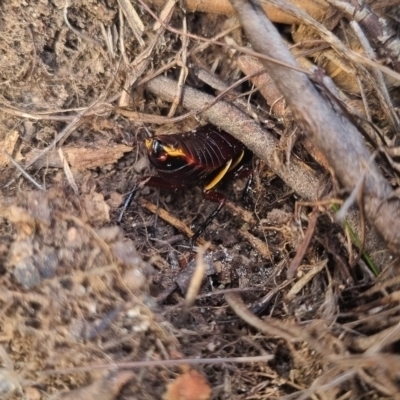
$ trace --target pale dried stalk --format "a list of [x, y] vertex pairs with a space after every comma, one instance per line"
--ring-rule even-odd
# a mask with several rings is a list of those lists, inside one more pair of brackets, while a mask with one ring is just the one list
[[188, 289], [185, 298], [185, 306], [187, 310], [192, 307], [196, 299], [196, 298], [200, 291], [206, 272], [206, 267], [203, 256], [204, 256], [204, 249], [200, 247], [197, 253], [196, 262], [196, 267], [194, 272], [192, 275]]
[[144, 46], [145, 44], [144, 40], [142, 39], [142, 35], [145, 29], [144, 25], [138, 14], [133, 6], [130, 1], [126, 0], [118, 0], [119, 4], [132, 31], [134, 35], [139, 42], [140, 46]]
[[[183, 87], [185, 82], [188, 75], [187, 58], [189, 40], [188, 36], [185, 35], [181, 37], [182, 44], [182, 48], [179, 55], [180, 61], [177, 62], [178, 65], [180, 65], [181, 69], [178, 81], [178, 85], [177, 92], [175, 96], [168, 114], [168, 118], [174, 116], [177, 108], [180, 103]], [[187, 21], [186, 14], [183, 18], [183, 32], [187, 34]]]
[[67, 180], [69, 184], [73, 190], [76, 196], [77, 195], [79, 194], [79, 189], [77, 185], [70, 167], [67, 160], [64, 155], [63, 152], [62, 148], [59, 148], [58, 151], [59, 156], [63, 165], [64, 172], [67, 178]]

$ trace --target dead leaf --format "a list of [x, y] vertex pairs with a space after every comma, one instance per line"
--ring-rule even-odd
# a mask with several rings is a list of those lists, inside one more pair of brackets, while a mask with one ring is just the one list
[[167, 390], [163, 397], [164, 400], [206, 400], [210, 399], [211, 395], [211, 389], [204, 376], [195, 370], [190, 370], [177, 378], [173, 382], [168, 385]]

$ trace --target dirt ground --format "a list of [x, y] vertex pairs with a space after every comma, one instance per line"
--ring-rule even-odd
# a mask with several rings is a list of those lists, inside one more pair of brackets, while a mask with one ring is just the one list
[[[175, 106], [156, 94], [145, 84], [160, 74], [215, 97], [224, 90], [201, 78], [202, 72], [228, 87], [253, 71], [243, 72], [245, 60], [231, 47], [210, 42], [230, 36], [241, 46], [248, 45], [236, 19], [228, 12], [204, 9], [200, 12], [175, 4], [166, 18], [159, 2], [103, 0], [82, 1], [4, 0], [0, 3], [0, 203], [0, 399], [9, 399], [251, 399], [400, 399], [399, 346], [399, 279], [396, 274], [396, 262], [383, 247], [374, 247], [368, 240], [361, 254], [353, 234], [335, 218], [334, 200], [348, 197], [322, 160], [301, 141], [303, 135], [280, 96], [276, 97], [265, 82], [246, 79], [222, 97], [242, 108], [281, 142], [277, 157], [284, 163], [299, 160], [328, 184], [320, 203], [306, 201], [262, 160], [254, 156], [251, 163], [254, 179], [245, 201], [241, 201], [246, 179], [225, 178], [217, 188], [229, 201], [201, 236], [199, 257], [190, 251], [190, 236], [216, 207], [202, 198], [203, 181], [176, 192], [143, 187], [117, 224], [121, 206], [134, 183], [156, 172], [150, 169], [142, 141], [152, 135], [189, 131], [207, 122], [201, 112], [191, 114], [181, 106], [178, 91]], [[399, 141], [379, 103], [372, 84], [359, 76], [344, 61], [338, 62], [316, 36], [289, 18], [271, 16], [283, 38], [303, 51], [303, 58], [324, 68], [356, 109], [363, 109], [362, 103], [369, 103], [369, 118], [395, 147]], [[314, 12], [308, 1], [303, 8], [326, 25], [349, 47], [348, 18], [324, 4], [323, 11]], [[395, 0], [374, 10], [397, 26], [399, 14]], [[388, 83], [392, 112], [398, 115], [399, 88]], [[393, 165], [381, 167], [394, 189], [399, 185]], [[155, 18], [165, 18], [161, 26]]]

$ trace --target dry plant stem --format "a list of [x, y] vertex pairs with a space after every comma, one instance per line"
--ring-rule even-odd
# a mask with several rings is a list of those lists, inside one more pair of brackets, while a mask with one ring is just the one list
[[[251, 82], [256, 86], [271, 108], [271, 113], [280, 117], [284, 117], [287, 112], [286, 103], [282, 95], [278, 90], [275, 84], [268, 74], [264, 72], [251, 78]], [[256, 58], [245, 55], [241, 55], [237, 60], [237, 65], [246, 76], [251, 75], [258, 71], [264, 71], [265, 69], [261, 62]]]
[[6, 152], [4, 151], [2, 152], [16, 168], [20, 173], [38, 189], [41, 190], [45, 190], [45, 188], [33, 179], [33, 177], [28, 174], [9, 154]]
[[261, 319], [255, 315], [248, 309], [240, 296], [233, 293], [225, 294], [225, 299], [234, 312], [244, 321], [258, 330], [270, 336], [277, 336], [282, 338], [287, 341], [288, 345], [294, 342], [298, 342], [302, 341], [307, 343], [316, 351], [334, 363], [338, 358], [327, 351], [323, 344], [305, 329], [299, 325], [293, 323], [285, 322], [273, 317], [267, 317]]
[[101, 31], [101, 32], [105, 41], [108, 52], [109, 57], [111, 60], [114, 59], [115, 55], [112, 42], [111, 33], [109, 29], [106, 29], [104, 25], [102, 24], [100, 25]]
[[[178, 0], [169, 0], [165, 2], [159, 16], [160, 20], [163, 21], [172, 13], [177, 1]], [[156, 21], [153, 26], [153, 30], [156, 31], [163, 25], [159, 23], [161, 22]]]
[[24, 118], [36, 120], [41, 120], [62, 121], [70, 121], [76, 117], [73, 116], [61, 116], [57, 115], [57, 112], [55, 112], [51, 115], [43, 115], [39, 113], [31, 114], [33, 113], [28, 113], [8, 107], [0, 107], [0, 112], [4, 112], [8, 114], [18, 116]]
[[116, 107], [115, 112], [120, 115], [124, 116], [132, 120], [132, 121], [145, 123], [164, 124], [170, 122], [170, 119], [166, 117], [155, 115], [142, 113], [125, 109], [125, 108]]
[[254, 217], [253, 213], [249, 211], [229, 200], [226, 200], [225, 207], [227, 209], [235, 216], [239, 216], [241, 220], [247, 223], [252, 225], [256, 224], [256, 220]]
[[375, 354], [383, 350], [384, 346], [388, 346], [396, 342], [400, 339], [399, 324], [395, 325], [397, 326], [392, 326], [381, 331], [373, 335], [364, 337], [363, 336], [357, 337], [351, 340], [350, 344], [352, 348], [359, 352], [365, 352], [370, 355]]
[[[365, 195], [364, 202], [367, 217], [384, 239], [391, 250], [398, 254], [400, 250], [400, 215], [399, 202], [387, 200], [392, 192], [391, 188], [380, 173], [378, 167], [373, 163], [369, 163], [370, 155], [359, 132], [339, 110], [335, 110], [332, 104], [317, 91], [306, 75], [287, 68], [278, 68], [272, 63], [263, 61], [269, 73], [288, 102], [297, 120], [314, 143], [327, 157], [329, 163], [333, 168], [337, 176], [346, 189], [352, 190], [356, 184], [361, 174], [366, 171], [364, 191]], [[232, 0], [249, 40], [256, 51], [276, 58], [288, 64], [296, 66], [295, 60], [283, 42], [277, 30], [267, 18], [256, 1], [246, 2], [239, 0]]]
[[251, 363], [258, 362], [265, 363], [274, 359], [274, 355], [262, 355], [264, 356], [242, 357], [218, 358], [205, 358], [183, 359], [155, 360], [141, 361], [120, 363], [100, 364], [87, 366], [83, 367], [46, 370], [39, 372], [40, 375], [67, 374], [74, 372], [91, 372], [95, 370], [113, 370], [117, 368], [122, 369], [128, 369], [150, 367], [157, 367], [178, 366], [187, 364], [190, 365], [224, 364], [229, 363]]
[[373, 286], [368, 290], [359, 295], [361, 296], [359, 297], [367, 297], [372, 295], [376, 293], [380, 293], [385, 294], [390, 288], [399, 286], [400, 284], [400, 276], [396, 276], [388, 279], [383, 279], [379, 278], [376, 282], [374, 286]]
[[[290, 112], [286, 106], [286, 102], [282, 95], [269, 75], [264, 72], [259, 75], [255, 75], [251, 78], [251, 81], [258, 89], [271, 108], [271, 112], [276, 116], [282, 118], [284, 123]], [[243, 55], [238, 58], [237, 62], [238, 66], [246, 76], [253, 75], [255, 71], [266, 70], [259, 59], [245, 55]], [[311, 156], [322, 166], [328, 171], [330, 171], [330, 166], [329, 166], [325, 156], [319, 151], [315, 147], [311, 141], [304, 139], [303, 144]]]
[[[226, 83], [222, 81], [215, 75], [203, 69], [199, 69], [194, 72], [199, 79], [218, 91], [225, 91], [230, 87]], [[239, 97], [241, 95], [237, 92], [233, 92], [233, 94], [231, 90], [231, 92], [234, 98], [234, 104], [243, 110], [249, 110], [251, 107], [246, 100]]]
[[77, 185], [70, 167], [68, 162], [63, 153], [62, 148], [59, 148], [58, 151], [59, 156], [63, 165], [64, 172], [67, 178], [69, 184], [73, 190], [76, 196], [77, 195], [79, 194], [79, 189]]
[[375, 371], [359, 369], [358, 368], [357, 373], [359, 379], [369, 386], [375, 389], [377, 392], [382, 394], [382, 395], [390, 397], [396, 400], [399, 400], [398, 387], [395, 382], [391, 381], [391, 377], [388, 376], [387, 371], [383, 371], [381, 374], [379, 370]]
[[203, 256], [204, 254], [204, 249], [200, 247], [197, 253], [196, 260], [196, 268], [192, 276], [185, 298], [185, 306], [187, 310], [194, 304], [196, 298], [200, 291], [203, 280], [206, 273], [206, 267]]
[[[181, 69], [178, 82], [178, 89], [173, 101], [170, 109], [168, 114], [168, 118], [174, 116], [181, 99], [183, 87], [186, 80], [188, 74], [187, 59], [187, 53], [189, 41], [189, 37], [185, 35], [181, 37], [182, 43], [182, 48], [179, 56], [181, 60], [177, 62], [178, 66], [180, 63]], [[183, 32], [187, 34], [187, 20], [185, 15], [183, 19]]]
[[[105, 145], [103, 146], [97, 146], [96, 148], [80, 147], [64, 147], [63, 152], [66, 159], [71, 167], [77, 170], [85, 170], [95, 168], [114, 163], [123, 156], [123, 154], [132, 151], [132, 147], [124, 145], [117, 145], [115, 146]], [[37, 160], [33, 166], [34, 169], [39, 169], [43, 167], [59, 168], [63, 168], [63, 164], [60, 159], [59, 155], [55, 149], [47, 152], [47, 156], [43, 159]], [[25, 155], [25, 162], [29, 164], [31, 160], [35, 158], [42, 153], [40, 149], [33, 149]]]
[[[188, 12], [203, 12], [227, 15], [232, 15], [234, 11], [228, 0], [185, 0], [183, 3]], [[290, 0], [290, 3], [298, 5], [299, 7], [303, 7], [310, 14], [318, 19], [323, 17], [327, 8], [323, 1], [319, 1]], [[264, 4], [263, 7], [265, 11], [273, 22], [288, 24], [292, 24], [298, 22], [296, 18], [268, 4]], [[161, 6], [165, 3], [165, 0], [147, 0], [148, 3], [152, 3]]]
[[[114, 81], [115, 73], [112, 79], [107, 85], [103, 93], [96, 99], [86, 108], [73, 117], [72, 121], [56, 136], [52, 143], [45, 148], [35, 157], [28, 163], [25, 166], [25, 170], [31, 166], [38, 160], [55, 147], [57, 144], [62, 145], [63, 141], [74, 131], [81, 125], [83, 124], [86, 116], [95, 109], [95, 108], [105, 97], [107, 93], [109, 88]], [[16, 178], [14, 178], [4, 186], [7, 187], [14, 182]]]
[[118, 17], [119, 19], [119, 47], [122, 57], [123, 60], [126, 66], [130, 63], [129, 62], [125, 49], [124, 29], [124, 16], [121, 7], [119, 7]]
[[298, 293], [319, 273], [325, 268], [328, 262], [328, 260], [326, 259], [314, 265], [312, 269], [295, 283], [288, 293], [287, 292], [286, 299], [289, 301], [293, 300]]
[[142, 39], [142, 35], [145, 29], [144, 25], [136, 11], [129, 0], [118, 0], [119, 4], [134, 35], [138, 41], [141, 46], [144, 46], [145, 44], [144, 40]]
[[90, 385], [75, 389], [67, 393], [63, 393], [59, 396], [57, 396], [58, 400], [89, 400], [93, 399], [110, 400], [116, 399], [121, 390], [128, 382], [137, 378], [136, 374], [131, 371], [119, 371], [116, 373], [104, 376], [100, 379], [96, 380]]
[[262, 256], [266, 259], [272, 260], [270, 249], [269, 251], [268, 244], [253, 235], [249, 232], [245, 230], [242, 229], [238, 231], [241, 236], [248, 241], [253, 248]]
[[201, 36], [189, 33], [186, 33], [171, 26], [163, 20], [161, 18], [165, 14], [161, 13], [160, 18], [150, 9], [144, 0], [138, 0], [146, 11], [163, 27], [169, 31], [173, 33], [177, 34], [181, 36], [187, 36], [198, 41], [203, 42], [203, 43], [199, 45], [189, 52], [189, 55], [193, 55], [195, 53], [200, 52], [212, 44], [216, 44], [222, 46], [226, 46], [225, 44], [217, 41], [219, 37], [224, 37], [228, 31], [232, 31], [238, 28], [236, 25], [225, 30], [217, 35], [213, 38], [209, 39]]
[[285, 325], [283, 322], [271, 317], [262, 320], [253, 314], [246, 306], [241, 298], [236, 294], [231, 293], [224, 296], [227, 302], [236, 314], [244, 321], [248, 324], [254, 327], [260, 331], [266, 333], [267, 335], [280, 337], [284, 339], [288, 342], [306, 340], [306, 334], [297, 336], [301, 327]]
[[344, 13], [348, 18], [358, 22], [363, 30], [373, 43], [375, 48], [379, 49], [383, 55], [388, 56], [393, 64], [393, 68], [400, 73], [400, 41], [398, 37], [398, 33], [389, 19], [372, 11], [366, 1], [342, 0], [325, 0], [329, 3]]
[[344, 324], [345, 329], [351, 329], [355, 330], [356, 329], [360, 330], [366, 327], [367, 329], [372, 326], [378, 326], [375, 324], [380, 324], [383, 318], [387, 319], [395, 317], [398, 319], [398, 313], [400, 309], [400, 305], [398, 305], [385, 311], [382, 311], [377, 314], [359, 319], [348, 323]]

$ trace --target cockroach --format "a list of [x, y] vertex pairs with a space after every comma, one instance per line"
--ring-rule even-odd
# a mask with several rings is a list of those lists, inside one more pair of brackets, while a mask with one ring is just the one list
[[120, 223], [124, 213], [138, 189], [147, 186], [174, 191], [185, 188], [192, 183], [205, 182], [202, 194], [205, 199], [218, 204], [217, 208], [211, 213], [197, 230], [191, 239], [192, 246], [224, 206], [226, 199], [224, 195], [214, 190], [215, 186], [225, 177], [231, 174], [235, 177], [247, 175], [249, 177], [244, 194], [248, 191], [252, 179], [251, 169], [242, 167], [251, 160], [251, 153], [242, 143], [226, 132], [213, 125], [209, 124], [192, 131], [168, 135], [162, 135], [146, 139], [144, 143], [150, 163], [156, 170], [157, 175], [144, 178], [135, 185], [126, 200], [118, 219]]

